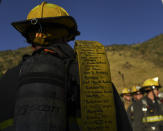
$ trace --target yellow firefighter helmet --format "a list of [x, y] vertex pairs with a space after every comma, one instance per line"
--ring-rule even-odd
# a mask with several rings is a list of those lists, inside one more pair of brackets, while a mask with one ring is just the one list
[[27, 21], [28, 19], [43, 18], [56, 17], [65, 16], [69, 16], [69, 15], [64, 8], [61, 7], [55, 4], [51, 4], [46, 2], [43, 2], [39, 5], [38, 5], [31, 10], [27, 16]]
[[142, 86], [132, 86], [131, 89], [131, 93], [135, 93], [140, 91], [141, 87]]
[[[45, 2], [43, 2], [39, 5], [38, 5], [35, 7], [29, 12], [27, 16], [27, 20], [18, 22], [13, 22], [12, 24], [23, 36], [27, 38], [27, 42], [32, 43], [38, 43], [42, 45], [46, 45], [47, 43], [44, 41], [55, 39], [62, 38], [60, 37], [66, 36], [67, 40], [68, 41], [76, 39], [74, 38], [81, 33], [77, 30], [77, 24], [74, 18], [70, 16], [69, 15], [66, 11], [66, 10], [59, 6], [58, 5]], [[34, 38], [39, 38], [37, 39]]]
[[143, 82], [142, 89], [140, 90], [148, 91], [152, 90], [157, 88], [157, 89], [161, 87], [159, 83], [159, 78], [157, 77], [152, 78], [148, 79]]
[[123, 88], [121, 92], [121, 96], [126, 95], [130, 95], [131, 91], [129, 88]]

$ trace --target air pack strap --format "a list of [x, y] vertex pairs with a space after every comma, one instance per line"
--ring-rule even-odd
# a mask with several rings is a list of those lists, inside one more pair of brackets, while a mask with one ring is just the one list
[[62, 78], [51, 73], [41, 72], [31, 72], [33, 73], [29, 73], [21, 76], [19, 80], [20, 81], [18, 86], [20, 87], [21, 85], [35, 82], [44, 83], [49, 83], [57, 85], [60, 87], [64, 87], [64, 78]]

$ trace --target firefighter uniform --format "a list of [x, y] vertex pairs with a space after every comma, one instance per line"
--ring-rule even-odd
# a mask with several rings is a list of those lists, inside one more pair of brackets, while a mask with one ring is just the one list
[[157, 101], [154, 102], [146, 96], [142, 99], [141, 99], [140, 103], [140, 107], [141, 113], [139, 116], [141, 116], [141, 123], [142, 127], [141, 125], [142, 130], [147, 131], [163, 131], [163, 112], [162, 108], [163, 106], [158, 98]]
[[140, 91], [141, 87], [142, 86], [135, 86], [131, 87], [132, 102], [132, 104], [128, 107], [127, 112], [129, 119], [131, 123], [132, 126], [133, 124], [133, 123], [135, 115], [137, 115], [137, 113], [135, 113], [135, 109], [137, 105], [137, 101], [139, 101], [143, 96], [143, 92]]
[[[4, 113], [3, 118], [0, 117], [0, 127], [0, 131], [8, 131], [12, 130], [21, 131], [53, 131], [51, 130], [60, 131], [68, 131], [66, 130], [75, 131], [81, 131], [81, 128], [77, 121], [77, 118], [81, 118], [80, 102], [79, 85], [80, 82], [78, 78], [79, 77], [78, 68], [76, 57], [73, 50], [67, 43], [69, 41], [74, 40], [76, 36], [81, 33], [77, 30], [77, 24], [74, 18], [70, 16], [63, 8], [57, 5], [48, 3], [43, 1], [41, 4], [33, 8], [29, 13], [26, 21], [14, 22], [12, 24], [26, 39], [29, 44], [32, 44], [33, 47], [39, 47], [33, 53], [33, 54], [26, 59], [14, 70], [12, 69], [3, 76], [3, 79], [0, 79], [0, 85], [5, 91], [2, 90], [3, 98], [0, 94], [0, 100], [1, 104], [6, 103], [3, 108], [3, 111], [0, 107], [0, 116]], [[123, 107], [123, 105], [117, 92], [114, 86], [112, 88], [113, 98], [115, 102], [116, 115], [111, 119], [116, 119], [117, 131], [133, 131], [129, 123], [127, 115]], [[72, 117], [75, 119], [72, 123], [70, 119]], [[108, 123], [112, 125], [112, 121], [106, 121]], [[5, 109], [8, 109], [6, 113], [4, 115]], [[110, 109], [110, 104], [106, 106]], [[97, 121], [97, 125], [101, 122], [101, 121]], [[103, 120], [102, 123], [103, 124], [107, 123]], [[13, 79], [11, 76], [14, 76], [14, 82]], [[9, 99], [6, 98], [10, 95]], [[108, 113], [113, 114], [111, 111]], [[9, 83], [13, 82], [12, 85]]]
[[[147, 93], [147, 95], [142, 98], [142, 99], [134, 104], [136, 105], [134, 111], [135, 112], [136, 112], [134, 116], [133, 126], [133, 130], [136, 131], [163, 131], [163, 105], [160, 101], [158, 97], [156, 96], [155, 95], [153, 90], [156, 89], [157, 91], [159, 87], [160, 89], [160, 86], [158, 82], [158, 78], [152, 78], [154, 79], [149, 79], [144, 82], [143, 85], [142, 91], [148, 92]], [[152, 98], [148, 96], [148, 95], [150, 92], [153, 93], [154, 97], [154, 99], [150, 99]]]
[[128, 108], [131, 104], [132, 103], [131, 98], [131, 92], [129, 88], [124, 88], [121, 93], [122, 100], [125, 108], [127, 111]]

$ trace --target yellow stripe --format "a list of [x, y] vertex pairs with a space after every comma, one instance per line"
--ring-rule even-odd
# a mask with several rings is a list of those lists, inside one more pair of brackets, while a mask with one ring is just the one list
[[7, 120], [6, 120], [0, 123], [0, 130], [2, 130], [8, 127], [13, 125], [13, 119], [12, 118]]
[[160, 116], [151, 116], [143, 117], [142, 121], [143, 123], [147, 123], [154, 122], [163, 121], [163, 115], [158, 115]]

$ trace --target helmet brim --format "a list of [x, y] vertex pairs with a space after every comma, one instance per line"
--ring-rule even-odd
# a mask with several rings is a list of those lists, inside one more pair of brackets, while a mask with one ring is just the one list
[[152, 91], [152, 90], [161, 88], [161, 86], [146, 86], [140, 89], [141, 92], [147, 92]]
[[132, 95], [136, 95], [143, 94], [145, 93], [141, 91], [135, 91], [137, 92], [132, 92]]
[[125, 96], [123, 95], [131, 96], [131, 93], [121, 93], [120, 96]]
[[24, 36], [25, 36], [28, 30], [32, 27], [33, 28], [36, 24], [40, 23], [38, 24], [49, 23], [54, 24], [58, 24], [62, 25], [67, 28], [70, 33], [69, 37], [68, 35], [68, 40], [73, 40], [75, 36], [80, 35], [80, 33], [77, 29], [77, 24], [74, 18], [70, 16], [61, 16], [59, 17], [42, 18], [30, 19], [28, 20], [15, 22], [11, 23], [17, 31], [18, 31]]

